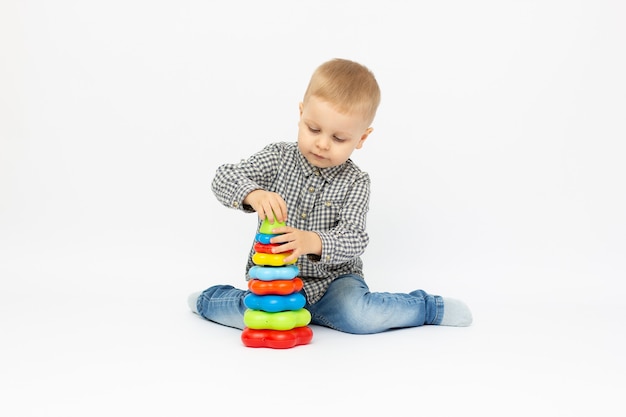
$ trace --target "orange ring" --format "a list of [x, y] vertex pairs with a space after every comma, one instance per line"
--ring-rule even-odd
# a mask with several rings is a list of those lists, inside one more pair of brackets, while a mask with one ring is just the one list
[[290, 280], [280, 280], [266, 281], [255, 279], [248, 280], [248, 287], [251, 292], [257, 295], [269, 295], [273, 294], [278, 295], [287, 295], [301, 290], [303, 286], [303, 282], [298, 276]]

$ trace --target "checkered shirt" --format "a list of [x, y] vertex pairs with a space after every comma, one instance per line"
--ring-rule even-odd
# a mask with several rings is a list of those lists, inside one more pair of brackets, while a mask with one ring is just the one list
[[[288, 217], [286, 224], [292, 227], [316, 232], [322, 240], [322, 252], [320, 256], [314, 255], [301, 256], [297, 261], [308, 302], [312, 304], [318, 301], [324, 294], [332, 280], [341, 275], [351, 273], [363, 276], [361, 256], [369, 242], [369, 237], [366, 231], [366, 216], [369, 208], [370, 182], [368, 174], [362, 171], [350, 160], [339, 166], [327, 168], [318, 168], [310, 164], [300, 152], [295, 142], [276, 142], [268, 145], [257, 153], [238, 163], [220, 165], [212, 182], [212, 190], [217, 198], [223, 205], [246, 212], [253, 212], [252, 207], [242, 203], [244, 199], [252, 190], [261, 189], [278, 193], [286, 201]], [[246, 279], [250, 279], [247, 271], [253, 266], [252, 257], [255, 251], [251, 248], [246, 268]]]

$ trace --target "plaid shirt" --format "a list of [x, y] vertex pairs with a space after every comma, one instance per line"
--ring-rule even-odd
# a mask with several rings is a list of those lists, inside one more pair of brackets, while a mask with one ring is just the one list
[[[288, 215], [287, 226], [316, 232], [322, 240], [322, 252], [320, 256], [314, 255], [301, 256], [297, 261], [308, 302], [312, 304], [318, 301], [324, 294], [332, 280], [341, 275], [350, 273], [363, 276], [361, 256], [370, 240], [365, 230], [370, 194], [370, 180], [368, 174], [362, 171], [350, 160], [339, 166], [327, 168], [318, 168], [310, 164], [300, 152], [296, 143], [280, 142], [267, 145], [263, 150], [238, 163], [219, 166], [212, 182], [212, 190], [219, 201], [225, 206], [253, 213], [252, 207], [243, 204], [243, 200], [252, 190], [261, 189], [278, 193], [286, 202]], [[247, 272], [253, 266], [252, 257], [255, 250], [251, 249], [246, 268], [246, 279], [250, 279]]]

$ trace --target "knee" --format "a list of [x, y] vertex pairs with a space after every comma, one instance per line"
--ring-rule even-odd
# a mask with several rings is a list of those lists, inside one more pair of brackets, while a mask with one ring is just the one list
[[380, 323], [380, 318], [370, 312], [372, 311], [367, 308], [365, 304], [361, 302], [343, 304], [337, 313], [341, 318], [335, 322], [339, 326], [338, 330], [348, 333], [355, 334], [370, 334], [379, 332], [381, 328]]
[[219, 299], [230, 298], [236, 295], [240, 291], [231, 285], [217, 285], [210, 287], [203, 291], [201, 295], [201, 298], [207, 301], [213, 299]]

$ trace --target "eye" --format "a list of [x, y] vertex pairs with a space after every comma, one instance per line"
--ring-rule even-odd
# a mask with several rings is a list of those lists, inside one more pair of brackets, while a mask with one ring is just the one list
[[308, 128], [310, 132], [315, 133], [319, 133], [320, 131], [320, 129], [317, 129], [309, 126]]
[[335, 136], [333, 136], [333, 139], [338, 142], [342, 142], [346, 141], [346, 139]]

